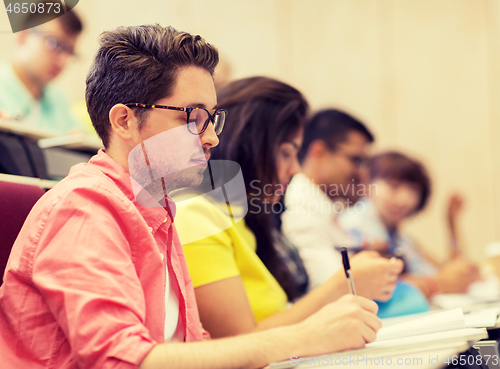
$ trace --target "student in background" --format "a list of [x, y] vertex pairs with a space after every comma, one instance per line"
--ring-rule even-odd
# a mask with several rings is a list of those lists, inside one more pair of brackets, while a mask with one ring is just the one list
[[[227, 339], [209, 341], [200, 323], [193, 288], [173, 221], [175, 208], [168, 195], [171, 190], [200, 183], [212, 148], [218, 144], [218, 135], [224, 126], [224, 112], [216, 109], [217, 99], [212, 75], [218, 61], [217, 50], [198, 36], [155, 25], [120, 28], [102, 35], [98, 52], [87, 80], [86, 99], [91, 119], [105, 147], [87, 163], [76, 166], [68, 176], [44, 195], [31, 211], [13, 247], [0, 289], [0, 355], [3, 369], [34, 368], [190, 368], [256, 368], [295, 355], [304, 356], [358, 348], [374, 340], [382, 322], [375, 316], [377, 305], [361, 296], [347, 296], [328, 306], [299, 324]], [[148, 174], [161, 174], [147, 188]]]
[[[378, 255], [378, 251], [387, 245], [384, 239], [357, 239], [339, 225], [339, 215], [347, 210], [353, 211], [358, 209], [357, 201], [370, 192], [368, 170], [366, 164], [370, 145], [374, 140], [373, 136], [363, 123], [345, 112], [333, 108], [316, 113], [306, 125], [303, 145], [300, 154], [303, 171], [294, 177], [285, 195], [286, 210], [282, 217], [282, 230], [297, 247], [311, 279], [311, 289], [321, 284], [342, 268], [341, 254], [338, 250], [341, 246], [349, 248], [354, 252], [358, 252], [365, 247]], [[425, 298], [415, 286], [399, 281], [393, 293], [377, 297], [380, 318], [426, 311], [430, 308]], [[402, 264], [400, 260], [394, 268]]]
[[[304, 140], [299, 155], [303, 170], [294, 176], [286, 191], [285, 200], [286, 209], [282, 216], [282, 229], [287, 238], [297, 247], [309, 276], [309, 290], [313, 289], [325, 282], [342, 267], [341, 255], [334, 247], [359, 246], [354, 244], [352, 238], [338, 225], [338, 215], [344, 207], [357, 201], [359, 197], [358, 191], [366, 189], [366, 168], [363, 164], [368, 156], [369, 147], [374, 140], [373, 134], [358, 120], [345, 112], [333, 109], [317, 112], [307, 123], [304, 132]], [[390, 297], [390, 293], [379, 297], [383, 302]]]
[[431, 191], [430, 180], [426, 169], [421, 163], [399, 152], [387, 152], [375, 156], [369, 161], [371, 189], [369, 196], [362, 201], [363, 211], [349, 211], [342, 214], [339, 223], [359, 241], [367, 241], [367, 246], [377, 239], [379, 245], [384, 245], [377, 250], [388, 255], [397, 255], [403, 259], [405, 266], [403, 277], [419, 287], [424, 294], [428, 297], [436, 293], [460, 293], [465, 292], [470, 284], [479, 278], [478, 268], [473, 264], [460, 255], [458, 231], [456, 225], [462, 201], [460, 197], [454, 196], [450, 198], [447, 220], [451, 237], [452, 254], [449, 260], [442, 264], [437, 263], [433, 258], [416, 245], [411, 239], [400, 232], [402, 223], [422, 211], [426, 205]]
[[[70, 114], [67, 101], [62, 93], [56, 88], [51, 83], [64, 69], [74, 56], [76, 44], [83, 27], [78, 15], [73, 11], [69, 12], [53, 20], [35, 27], [26, 29], [15, 34], [15, 43], [11, 63], [0, 66], [0, 109], [11, 119], [20, 121], [18, 123], [46, 129], [62, 135], [82, 130], [79, 125]], [[24, 23], [28, 26], [42, 22], [47, 15], [43, 13], [28, 13]]]
[[[230, 191], [226, 191], [221, 207], [206, 197], [199, 196], [177, 202], [176, 223], [192, 279], [202, 323], [213, 337], [223, 337], [299, 323], [325, 305], [349, 292], [344, 273], [340, 271], [308, 294], [302, 296], [306, 288], [302, 273], [296, 274], [297, 259], [284, 260], [283, 254], [292, 255], [294, 250], [278, 228], [275, 215], [279, 210], [279, 203], [291, 178], [301, 169], [296, 156], [300, 148], [308, 105], [301, 93], [291, 86], [270, 78], [254, 77], [231, 82], [218, 93], [218, 107], [228, 110], [228, 119], [218, 147], [213, 150], [211, 163], [222, 161], [236, 162], [240, 166], [246, 192], [243, 205], [248, 204], [248, 212], [244, 218], [231, 224], [234, 215]], [[359, 254], [351, 260], [358, 294], [369, 298], [390, 297], [402, 266], [401, 262], [392, 263], [373, 252]], [[216, 177], [212, 186], [215, 193], [225, 183], [217, 183]], [[287, 303], [302, 298], [287, 309]], [[227, 214], [227, 202], [232, 210]]]

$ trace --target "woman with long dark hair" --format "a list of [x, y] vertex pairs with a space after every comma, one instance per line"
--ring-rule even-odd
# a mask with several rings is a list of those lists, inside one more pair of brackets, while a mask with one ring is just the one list
[[[307, 277], [295, 250], [280, 233], [279, 214], [283, 209], [281, 200], [291, 177], [300, 170], [297, 155], [301, 145], [308, 104], [300, 92], [291, 86], [270, 78], [254, 77], [231, 82], [218, 93], [219, 107], [229, 111], [218, 147], [212, 149], [212, 158], [209, 163], [205, 182], [208, 186], [197, 196], [178, 197], [175, 223], [182, 241], [203, 325], [215, 338], [296, 323], [303, 320], [327, 304], [349, 292], [343, 270], [336, 273], [330, 280], [303, 297], [307, 287]], [[389, 275], [384, 267], [387, 262], [373, 252], [366, 252], [352, 258], [352, 268], [358, 280], [373, 280], [369, 287], [357, 293], [371, 299], [382, 289], [392, 292], [397, 276]], [[235, 200], [239, 182], [247, 191], [242, 205]], [[226, 169], [236, 162], [241, 169], [240, 178], [235, 170]], [[288, 302], [295, 303], [287, 310]]]

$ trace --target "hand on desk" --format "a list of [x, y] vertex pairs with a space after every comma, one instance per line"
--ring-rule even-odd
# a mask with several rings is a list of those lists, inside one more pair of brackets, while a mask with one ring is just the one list
[[458, 257], [449, 261], [442, 265], [436, 278], [437, 287], [440, 293], [465, 293], [467, 290], [470, 284], [480, 279], [480, 273], [478, 267], [474, 264], [462, 258]]
[[375, 239], [375, 240], [371, 242], [367, 241], [366, 240], [362, 242], [362, 247], [363, 249], [368, 250], [375, 251], [383, 255], [384, 254], [388, 251], [389, 245], [387, 241], [384, 241], [379, 239]]
[[390, 299], [394, 290], [399, 275], [402, 271], [404, 266], [403, 262], [399, 259], [390, 260], [382, 257], [375, 251], [363, 251], [351, 258], [351, 267], [355, 285], [358, 295], [383, 302]]
[[375, 340], [377, 331], [381, 328], [381, 321], [376, 315], [378, 308], [376, 303], [361, 296], [345, 295], [335, 302], [329, 304], [299, 324], [304, 344], [310, 346], [307, 351], [319, 354], [359, 348], [364, 347], [365, 344]]

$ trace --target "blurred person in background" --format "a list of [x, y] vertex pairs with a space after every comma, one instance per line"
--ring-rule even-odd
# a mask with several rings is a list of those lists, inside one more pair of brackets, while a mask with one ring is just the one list
[[[303, 144], [299, 154], [303, 170], [294, 176], [285, 196], [286, 209], [282, 216], [282, 231], [297, 248], [310, 278], [309, 289], [313, 289], [325, 282], [342, 268], [342, 261], [339, 249], [344, 246], [353, 251], [360, 251], [362, 245], [379, 257], [378, 249], [385, 245], [385, 240], [364, 240], [360, 243], [339, 225], [339, 214], [348, 209], [357, 208], [356, 202], [369, 192], [368, 168], [366, 164], [370, 147], [375, 138], [363, 123], [348, 113], [335, 109], [326, 109], [315, 114], [306, 124]], [[374, 297], [379, 305], [379, 318], [426, 311], [430, 308], [425, 298], [416, 287], [398, 282], [394, 291], [385, 290], [385, 295]], [[393, 259], [392, 269], [385, 269], [380, 266], [379, 275], [402, 271], [402, 260]], [[352, 271], [355, 279], [357, 271]], [[366, 242], [374, 242], [370, 246]]]
[[401, 233], [401, 227], [404, 222], [422, 211], [428, 202], [431, 191], [431, 182], [426, 168], [417, 160], [398, 152], [385, 152], [372, 157], [369, 164], [370, 172], [371, 190], [369, 196], [363, 199], [364, 211], [360, 212], [353, 211], [345, 212], [340, 217], [340, 225], [360, 242], [365, 242], [366, 245], [378, 245], [377, 251], [390, 256], [396, 255], [404, 260], [405, 268], [402, 277], [416, 285], [428, 297], [438, 293], [465, 293], [471, 283], [479, 279], [479, 271], [476, 265], [467, 260], [460, 251], [457, 223], [463, 200], [458, 194], [451, 197], [448, 204], [447, 223], [450, 234], [451, 253], [449, 259], [443, 263], [438, 262], [421, 248], [409, 237]]
[[[227, 198], [220, 207], [205, 197], [198, 196], [182, 201], [176, 201], [177, 213], [175, 223], [179, 232], [193, 284], [202, 323], [213, 337], [223, 337], [294, 324], [302, 321], [322, 307], [348, 293], [348, 288], [343, 270], [334, 275], [307, 295], [307, 276], [296, 250], [281, 232], [277, 221], [282, 197], [291, 179], [300, 169], [297, 155], [302, 143], [303, 127], [309, 105], [300, 92], [285, 83], [265, 77], [254, 77], [231, 82], [218, 92], [218, 107], [228, 111], [227, 121], [218, 146], [213, 149], [209, 166], [221, 161], [232, 161], [240, 165], [246, 191], [244, 203], [248, 200], [249, 210], [245, 217], [231, 225], [233, 213], [225, 213]], [[374, 252], [364, 252], [353, 258], [351, 264], [358, 294], [371, 299], [390, 297], [402, 266], [400, 261], [393, 263]], [[212, 187], [222, 188], [215, 177]], [[296, 302], [288, 309], [288, 302]], [[220, 226], [229, 223], [227, 229]]]
[[351, 237], [338, 225], [338, 215], [344, 207], [359, 200], [358, 190], [364, 188], [367, 176], [365, 162], [368, 157], [370, 147], [374, 140], [372, 133], [357, 119], [341, 110], [328, 109], [316, 113], [306, 124], [303, 143], [299, 154], [302, 170], [294, 176], [286, 191], [285, 202], [286, 209], [282, 216], [282, 231], [297, 248], [306, 268], [309, 278], [309, 290], [316, 288], [333, 275], [342, 265], [340, 253], [335, 247], [353, 246]]
[[[51, 21], [41, 24], [47, 17], [47, 13], [28, 13], [24, 21], [24, 30], [14, 35], [15, 41], [11, 62], [0, 66], [0, 108], [4, 117], [17, 121], [21, 124], [47, 129], [61, 135], [81, 131], [80, 125], [74, 120], [69, 111], [68, 104], [63, 94], [56, 88], [51, 83], [64, 69], [74, 57], [76, 44], [83, 28], [81, 20], [74, 11], [70, 11], [65, 14]], [[48, 8], [50, 3], [41, 2]], [[39, 25], [32, 28], [27, 28], [32, 25]]]
[[214, 82], [216, 91], [218, 91], [228, 84], [232, 80], [233, 70], [231, 63], [229, 62], [227, 58], [222, 58], [217, 68], [214, 73]]

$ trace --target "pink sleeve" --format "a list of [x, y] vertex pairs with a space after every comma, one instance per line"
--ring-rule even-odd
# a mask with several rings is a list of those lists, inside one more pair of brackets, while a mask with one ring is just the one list
[[203, 340], [207, 340], [212, 338], [211, 337], [209, 333], [208, 331], [207, 333], [207, 331], [203, 329], [203, 334], [202, 332], [203, 338]]
[[143, 290], [132, 261], [127, 232], [134, 232], [129, 227], [133, 220], [127, 220], [126, 204], [113, 194], [80, 189], [64, 195], [52, 208], [46, 210], [46, 222], [40, 232], [33, 265], [33, 279], [35, 286], [41, 293], [69, 343], [77, 367], [94, 368], [132, 368], [138, 366], [156, 343], [151, 337], [145, 325], [145, 302]]

